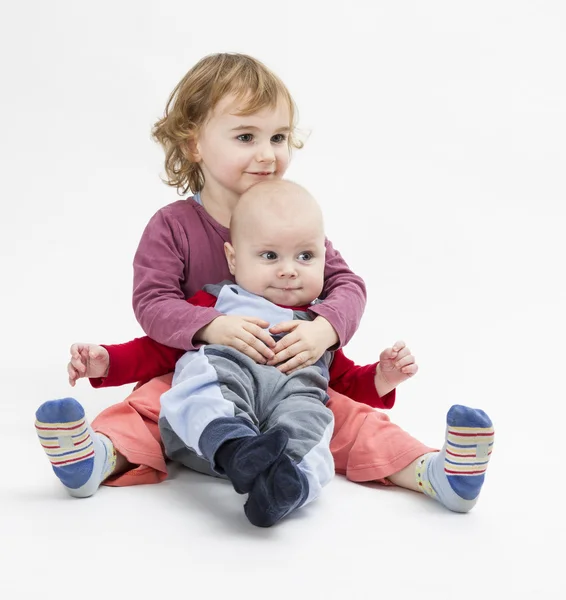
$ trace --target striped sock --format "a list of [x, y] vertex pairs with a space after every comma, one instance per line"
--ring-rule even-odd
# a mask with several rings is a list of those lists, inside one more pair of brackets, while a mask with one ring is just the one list
[[115, 469], [116, 455], [112, 442], [105, 436], [93, 432], [86, 419], [83, 407], [73, 397], [45, 402], [37, 409], [35, 426], [40, 442], [52, 465], [53, 470], [72, 497], [88, 497], [94, 494], [103, 480]]
[[455, 404], [448, 412], [445, 444], [440, 452], [427, 454], [417, 463], [416, 474], [418, 484], [426, 494], [436, 499], [449, 509], [456, 512], [468, 512], [476, 503], [483, 484], [494, 441], [494, 429], [491, 421], [484, 411]]

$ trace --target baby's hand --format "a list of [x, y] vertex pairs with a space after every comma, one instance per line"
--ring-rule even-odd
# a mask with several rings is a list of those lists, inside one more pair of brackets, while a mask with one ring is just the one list
[[376, 369], [375, 382], [377, 392], [382, 397], [398, 386], [398, 385], [416, 374], [418, 370], [418, 366], [413, 355], [403, 341], [397, 341], [392, 347], [384, 350], [380, 355], [380, 359]]
[[267, 330], [269, 323], [259, 318], [233, 315], [223, 315], [218, 317], [194, 335], [197, 340], [210, 344], [217, 344], [232, 347], [253, 359], [256, 363], [264, 364], [274, 356], [272, 349], [276, 344]]
[[86, 377], [91, 378], [106, 377], [109, 369], [109, 353], [104, 347], [92, 344], [75, 343], [70, 347], [71, 359], [67, 367], [69, 382], [72, 387], [75, 386], [77, 379]]

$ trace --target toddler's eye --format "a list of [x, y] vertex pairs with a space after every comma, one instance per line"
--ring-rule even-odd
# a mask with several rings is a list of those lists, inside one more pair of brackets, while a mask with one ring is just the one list
[[275, 260], [277, 259], [277, 255], [275, 252], [271, 251], [268, 251], [261, 254], [261, 257], [267, 260]]
[[276, 143], [277, 144], [281, 144], [287, 141], [287, 136], [284, 134], [276, 134], [271, 138], [272, 142]]
[[308, 261], [312, 259], [313, 258], [313, 254], [310, 252], [303, 252], [297, 256], [300, 261]]
[[249, 143], [249, 142], [253, 141], [253, 135], [251, 134], [242, 134], [238, 136], [237, 135], [237, 139], [245, 143]]

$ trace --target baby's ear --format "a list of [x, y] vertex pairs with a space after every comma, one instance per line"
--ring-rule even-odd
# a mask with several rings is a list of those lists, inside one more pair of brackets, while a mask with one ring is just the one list
[[231, 274], [235, 276], [235, 268], [236, 260], [235, 251], [233, 247], [229, 242], [225, 242], [224, 247], [225, 254], [229, 269]]

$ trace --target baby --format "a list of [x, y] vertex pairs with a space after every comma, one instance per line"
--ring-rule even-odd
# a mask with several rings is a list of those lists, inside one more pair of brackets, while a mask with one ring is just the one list
[[[244, 509], [250, 523], [267, 528], [315, 498], [334, 475], [334, 462], [329, 448], [334, 422], [332, 413], [326, 406], [328, 384], [348, 394], [342, 382], [353, 382], [357, 395], [373, 406], [390, 408], [388, 396], [397, 383], [413, 374], [416, 368], [407, 349], [397, 345], [398, 373], [382, 373], [380, 363], [373, 370], [356, 367], [341, 351], [326, 352], [316, 363], [286, 374], [273, 365], [257, 363], [242, 352], [230, 346], [211, 344], [187, 352], [162, 345], [147, 337], [123, 345], [102, 347], [107, 362], [100, 373], [87, 372], [94, 385], [116, 385], [149, 379], [175, 370], [172, 388], [162, 396], [159, 428], [167, 456], [195, 470], [228, 477], [237, 493], [249, 494]], [[299, 322], [315, 318], [308, 310], [324, 290], [325, 237], [322, 213], [316, 201], [303, 187], [288, 181], [278, 180], [256, 184], [243, 194], [235, 209], [230, 223], [231, 243], [225, 242], [225, 253], [229, 269], [236, 283], [226, 281], [207, 286], [187, 301], [198, 306], [213, 307], [228, 318], [232, 315], [252, 315], [272, 327], [285, 323], [288, 332], [290, 320]]]

